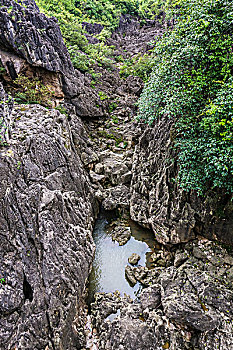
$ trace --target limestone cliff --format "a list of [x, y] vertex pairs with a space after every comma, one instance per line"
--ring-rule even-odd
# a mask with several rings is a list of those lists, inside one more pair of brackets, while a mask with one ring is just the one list
[[49, 110], [38, 105], [26, 105], [10, 106], [6, 115], [7, 98], [1, 86], [1, 100], [5, 109], [3, 116], [11, 128], [7, 146], [1, 149], [0, 173], [1, 181], [0, 212], [1, 242], [1, 256], [0, 273], [2, 280], [0, 288], [1, 325], [0, 329], [1, 349], [34, 349], [77, 348], [81, 337], [78, 333], [79, 313], [83, 303], [82, 296], [91, 265], [94, 248], [92, 237], [92, 228], [94, 216], [94, 208], [93, 195], [89, 180], [80, 160], [77, 139], [82, 145], [81, 135], [82, 125], [77, 116], [71, 115], [72, 120], [69, 124], [66, 116], [55, 110]]
[[162, 243], [167, 244], [177, 244], [181, 242], [186, 242], [192, 239], [197, 235], [203, 235], [211, 239], [220, 241], [229, 245], [233, 245], [233, 238], [232, 229], [233, 225], [231, 197], [223, 194], [225, 193], [209, 193], [206, 198], [200, 197], [194, 192], [187, 193], [178, 187], [177, 180], [178, 170], [176, 162], [176, 153], [173, 149], [172, 135], [174, 134], [172, 120], [165, 117], [161, 120], [157, 121], [153, 127], [146, 127], [135, 150], [132, 173], [133, 175], [131, 185], [131, 217], [143, 225], [152, 227], [154, 231], [156, 239]]
[[16, 78], [19, 74], [23, 74], [31, 78], [39, 77], [43, 83], [52, 86], [54, 93], [54, 101], [55, 105], [64, 100], [71, 102], [76, 107], [76, 111], [79, 116], [99, 116], [104, 114], [101, 106], [97, 107], [99, 102], [99, 97], [97, 93], [86, 87], [84, 80], [80, 73], [73, 68], [68, 51], [63, 41], [58, 23], [55, 18], [47, 18], [44, 14], [40, 12], [34, 0], [25, 0], [20, 3], [13, 0], [4, 0], [1, 2], [0, 15], [0, 65], [5, 68], [5, 73], [2, 78], [8, 83]]

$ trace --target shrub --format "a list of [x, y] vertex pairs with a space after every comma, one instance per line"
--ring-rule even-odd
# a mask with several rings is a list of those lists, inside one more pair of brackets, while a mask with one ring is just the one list
[[131, 75], [137, 76], [141, 78], [145, 81], [148, 79], [152, 71], [152, 69], [154, 65], [154, 59], [153, 54], [145, 54], [142, 56], [137, 56], [130, 60], [126, 60], [124, 64], [120, 67], [120, 75], [122, 78], [127, 77]]
[[188, 190], [195, 189], [201, 194], [210, 189], [222, 188], [228, 193], [233, 191], [233, 166], [232, 161], [233, 157], [232, 136], [232, 112], [231, 108], [233, 60], [232, 50], [233, 44], [233, 19], [232, 2], [228, 0], [187, 0], [180, 3], [179, 9], [175, 9], [173, 16], [178, 19], [174, 30], [165, 34], [162, 40], [156, 43], [154, 53], [154, 69], [141, 97], [139, 103], [139, 118], [151, 123], [156, 119], [166, 116], [174, 119], [176, 127], [175, 146], [178, 152], [179, 178], [180, 186]]
[[21, 103], [36, 103], [41, 104], [45, 106], [51, 106], [51, 99], [54, 93], [49, 85], [45, 85], [37, 78], [29, 79], [28, 77], [21, 75], [19, 75], [17, 79], [13, 80], [16, 86], [15, 91], [15, 101]]

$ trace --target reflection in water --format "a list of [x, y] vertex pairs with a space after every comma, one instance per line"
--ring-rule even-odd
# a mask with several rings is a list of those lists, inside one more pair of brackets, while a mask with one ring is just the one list
[[125, 278], [125, 267], [128, 263], [128, 259], [132, 253], [140, 254], [141, 258], [138, 264], [143, 266], [147, 265], [148, 266], [147, 259], [153, 249], [157, 248], [153, 233], [149, 230], [143, 228], [130, 220], [129, 223], [131, 230], [132, 236], [125, 246], [121, 246], [116, 242], [112, 242], [111, 233], [106, 228], [113, 218], [109, 213], [102, 212], [96, 222], [93, 236], [96, 246], [96, 251], [91, 274], [89, 280], [89, 292], [88, 301], [89, 305], [93, 301], [93, 297], [96, 292], [111, 292], [118, 290], [123, 296], [124, 292], [134, 298], [136, 293], [140, 286], [139, 282], [133, 287], [131, 287]]

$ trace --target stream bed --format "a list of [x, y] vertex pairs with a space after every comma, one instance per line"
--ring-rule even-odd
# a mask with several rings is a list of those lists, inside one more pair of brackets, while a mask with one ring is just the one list
[[101, 211], [94, 228], [93, 236], [96, 247], [95, 257], [93, 263], [92, 271], [89, 278], [88, 297], [87, 303], [90, 305], [94, 298], [94, 294], [97, 292], [103, 292], [108, 293], [118, 290], [122, 296], [125, 293], [133, 299], [135, 298], [140, 287], [140, 283], [138, 283], [133, 287], [131, 287], [125, 276], [125, 267], [128, 263], [128, 259], [133, 253], [137, 253], [141, 258], [137, 264], [140, 265], [150, 267], [150, 256], [152, 253], [158, 246], [155, 240], [153, 232], [138, 225], [130, 219], [128, 222], [132, 235], [128, 242], [122, 246], [112, 240], [110, 224], [116, 217], [110, 212]]

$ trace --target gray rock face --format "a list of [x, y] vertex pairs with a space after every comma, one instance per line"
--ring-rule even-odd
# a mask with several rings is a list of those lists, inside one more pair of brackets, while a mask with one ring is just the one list
[[64, 44], [56, 18], [47, 18], [44, 14], [40, 13], [37, 6], [33, 0], [25, 0], [20, 3], [12, 0], [1, 0], [0, 21], [0, 46], [7, 51], [14, 52], [19, 56], [25, 58], [30, 65], [40, 66], [50, 71], [61, 72], [67, 74], [72, 74], [74, 71], [66, 46]]
[[[123, 297], [116, 293], [112, 294], [98, 293], [92, 307], [92, 316], [93, 322], [98, 331], [99, 339], [99, 349], [108, 350], [119, 349], [156, 350], [165, 349], [182, 350], [186, 349], [191, 350], [196, 349], [200, 350], [229, 349], [233, 347], [232, 321], [233, 311], [233, 300], [232, 283], [228, 277], [231, 266], [231, 256], [222, 248], [206, 240], [201, 240], [183, 246], [182, 252], [188, 258], [178, 267], [173, 266], [166, 268], [153, 268], [149, 280], [147, 279], [149, 271], [141, 266], [144, 276], [139, 277], [139, 268], [127, 267], [132, 277], [140, 281], [144, 279], [146, 288], [142, 290], [139, 299], [133, 300], [126, 296]], [[202, 261], [195, 258], [194, 253], [198, 248], [203, 254]], [[118, 311], [117, 315], [111, 322], [107, 316]], [[222, 261], [229, 261], [224, 267], [219, 268]], [[218, 261], [210, 262], [213, 256], [218, 256]]]
[[0, 63], [6, 69], [7, 75], [4, 79], [8, 82], [15, 79], [18, 74], [23, 74], [31, 78], [40, 77], [44, 84], [50, 85], [53, 89], [57, 98], [62, 100], [64, 97], [75, 106], [77, 115], [84, 117], [99, 116], [104, 115], [100, 99], [98, 93], [87, 87], [83, 75], [74, 69], [67, 49], [65, 45], [56, 18], [48, 18], [40, 12], [34, 0], [27, 0], [20, 2], [12, 0], [2, 0], [0, 11]]
[[127, 209], [129, 208], [130, 196], [130, 192], [129, 187], [128, 187], [124, 185], [120, 185], [118, 186], [112, 187], [103, 191], [102, 195], [104, 200], [103, 200], [102, 204], [104, 209], [107, 210], [113, 210], [119, 208]]
[[5, 92], [1, 83], [0, 84], [0, 102], [1, 100], [0, 107], [0, 145], [5, 145], [8, 143], [9, 139], [9, 135], [11, 127], [11, 114], [13, 107], [13, 99], [10, 98]]
[[[233, 225], [232, 206], [229, 198], [225, 198], [220, 194], [209, 195], [204, 201], [194, 193], [189, 193], [185, 192], [179, 188], [175, 181], [178, 170], [176, 164], [171, 160], [176, 157], [172, 150], [172, 131], [173, 123], [171, 119], [164, 118], [156, 123], [154, 127], [147, 127], [140, 139], [135, 151], [134, 156], [132, 171], [130, 210], [132, 219], [140, 223], [145, 226], [152, 228], [158, 241], [164, 244], [176, 244], [182, 242], [186, 242], [194, 238], [196, 234], [201, 234], [211, 239], [217, 239], [228, 244], [233, 245], [232, 223]], [[220, 205], [223, 209], [224, 217], [219, 219], [217, 212]]]
[[[1, 186], [0, 191], [0, 221], [1, 233], [0, 276], [1, 280], [0, 289], [0, 349], [7, 349], [78, 349], [83, 337], [79, 334], [80, 320], [83, 302], [82, 296], [90, 268], [94, 251], [94, 246], [91, 233], [94, 219], [94, 198], [90, 184], [79, 157], [79, 145], [86, 143], [81, 134], [82, 126], [80, 120], [74, 115], [70, 116], [71, 120], [69, 125], [67, 117], [56, 110], [49, 110], [38, 105], [15, 105], [13, 109], [11, 104], [7, 107], [7, 99], [3, 95], [3, 90], [1, 85], [1, 99], [5, 100], [1, 106], [3, 117], [11, 127], [9, 134], [8, 146], [1, 148], [0, 169]], [[71, 123], [75, 125], [71, 130]]]

